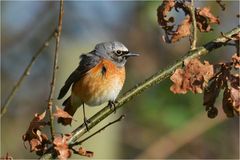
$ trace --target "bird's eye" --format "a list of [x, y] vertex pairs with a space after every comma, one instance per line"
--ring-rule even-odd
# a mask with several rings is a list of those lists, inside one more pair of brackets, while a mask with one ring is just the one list
[[116, 51], [117, 55], [121, 55], [122, 53], [122, 51], [118, 50]]

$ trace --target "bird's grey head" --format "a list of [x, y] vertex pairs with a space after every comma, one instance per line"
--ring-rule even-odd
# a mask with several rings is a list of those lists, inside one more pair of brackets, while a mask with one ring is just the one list
[[100, 43], [95, 46], [95, 54], [99, 55], [98, 56], [106, 58], [111, 60], [119, 66], [124, 66], [126, 62], [128, 57], [134, 56], [138, 56], [138, 54], [133, 53], [129, 52], [127, 48], [121, 43], [116, 41], [111, 41], [113, 42], [106, 42]]

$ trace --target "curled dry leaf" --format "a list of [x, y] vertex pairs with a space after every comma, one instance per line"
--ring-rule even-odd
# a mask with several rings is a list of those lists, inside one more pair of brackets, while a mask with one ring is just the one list
[[213, 107], [214, 107], [214, 106], [216, 99], [218, 96], [220, 92], [221, 88], [221, 83], [219, 83], [219, 81], [215, 79], [211, 82], [209, 82], [208, 87], [207, 86], [204, 90], [203, 105], [206, 106], [206, 111], [210, 110], [208, 109]]
[[235, 69], [240, 69], [240, 57], [236, 54], [235, 53], [232, 57], [232, 59], [233, 65]]
[[208, 32], [212, 30], [210, 24], [219, 24], [220, 22], [218, 17], [216, 17], [211, 13], [210, 8], [206, 7], [202, 7], [204, 8], [197, 8], [195, 11], [195, 15], [197, 23], [197, 25], [198, 29], [202, 32]]
[[158, 21], [159, 25], [163, 27], [167, 27], [169, 22], [173, 23], [171, 22], [173, 22], [173, 17], [171, 17], [168, 19], [166, 18], [168, 13], [168, 11], [169, 13], [174, 6], [175, 5], [175, 1], [173, 0], [164, 0], [160, 6], [158, 7], [157, 12]]
[[78, 154], [82, 156], [91, 157], [93, 157], [94, 153], [95, 152], [85, 150], [84, 148], [80, 147], [78, 151]]
[[68, 146], [67, 141], [71, 136], [72, 135], [65, 135], [61, 136], [55, 136], [54, 138], [53, 145], [54, 143], [54, 148], [57, 153], [59, 159], [62, 160], [68, 159], [71, 155], [71, 152]]
[[230, 93], [230, 94], [232, 102], [233, 109], [237, 112], [238, 112], [239, 115], [240, 111], [240, 89], [236, 89], [232, 87], [231, 86]]
[[210, 23], [220, 24], [218, 23], [220, 23], [219, 18], [215, 17], [210, 11], [210, 8], [206, 7], [203, 8], [198, 10], [198, 14], [209, 19]]
[[10, 153], [6, 153], [6, 155], [2, 157], [0, 157], [1, 160], [13, 160], [13, 157], [8, 154]]
[[172, 23], [174, 22], [174, 18], [172, 17], [167, 18], [167, 14], [171, 11], [175, 4], [175, 1], [173, 0], [164, 0], [160, 6], [158, 7], [157, 12], [158, 21], [159, 25], [163, 28], [166, 34], [166, 37], [163, 36], [163, 40], [166, 42], [170, 43], [170, 39], [169, 39], [168, 35], [170, 35], [174, 27], [174, 25]]
[[223, 108], [224, 111], [227, 116], [228, 117], [232, 117], [234, 116], [234, 112], [232, 102], [230, 89], [226, 87], [224, 91], [223, 98], [222, 102]]
[[68, 118], [72, 119], [73, 117], [65, 111], [62, 109], [56, 106], [56, 111], [53, 115], [58, 118], [60, 117], [63, 118]]
[[221, 89], [224, 89], [223, 97], [222, 102], [222, 107], [227, 117], [234, 117], [234, 115], [239, 115], [240, 111], [240, 106], [239, 108], [240, 102], [240, 94], [239, 96], [240, 90], [240, 86], [239, 81], [240, 83], [239, 73], [234, 75], [231, 73], [232, 69], [236, 62], [238, 58], [235, 54], [232, 58], [232, 62], [228, 62], [222, 63], [215, 65], [216, 70], [217, 70], [216, 74], [212, 77], [204, 91], [204, 106], [206, 106], [206, 112], [207, 110], [209, 118], [214, 118], [217, 114], [217, 110], [214, 106], [215, 101], [218, 96]]
[[240, 112], [240, 79], [239, 74], [235, 75], [230, 75], [230, 76], [229, 80], [231, 85], [230, 88], [230, 96], [232, 103], [233, 108], [236, 112], [237, 113], [239, 114]]
[[58, 118], [59, 118], [58, 121], [59, 124], [60, 122], [59, 123], [60, 119], [63, 120], [64, 120], [66, 126], [67, 125], [69, 124], [70, 126], [73, 119], [74, 120], [72, 116], [67, 112], [60, 108], [56, 106], [56, 111], [53, 115]]
[[192, 60], [184, 62], [185, 66], [185, 68], [183, 69], [177, 69], [174, 74], [170, 77], [171, 81], [174, 83], [171, 87], [170, 90], [174, 93], [179, 93], [184, 94], [188, 92], [186, 91], [191, 91], [194, 93], [202, 93], [203, 89], [207, 86], [208, 81], [213, 75], [213, 66], [208, 63], [209, 62], [204, 62], [204, 64], [203, 64], [197, 59], [192, 59]]
[[29, 127], [25, 134], [22, 137], [24, 144], [25, 148], [26, 146], [25, 142], [28, 141], [30, 146], [30, 151], [36, 151], [37, 154], [41, 155], [47, 148], [47, 146], [46, 146], [49, 142], [47, 135], [41, 132], [41, 129], [48, 124], [44, 121], [43, 120], [46, 114], [46, 111], [41, 114], [37, 114], [37, 112], [34, 117], [30, 123]]
[[183, 21], [182, 21], [180, 25], [178, 25], [176, 32], [174, 32], [172, 37], [171, 40], [172, 42], [176, 42], [176, 41], [180, 40], [180, 39], [190, 35], [191, 33], [191, 19], [189, 15], [187, 15]]

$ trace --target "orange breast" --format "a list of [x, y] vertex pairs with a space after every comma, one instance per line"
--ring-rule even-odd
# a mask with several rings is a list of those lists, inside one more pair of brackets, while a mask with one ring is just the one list
[[100, 63], [93, 68], [88, 71], [84, 77], [73, 85], [72, 90], [72, 94], [79, 97], [81, 101], [91, 106], [94, 106], [99, 105], [105, 102], [110, 100], [114, 101], [118, 95], [120, 91], [121, 90], [125, 80], [125, 68], [123, 67], [119, 68], [109, 60], [102, 60]]

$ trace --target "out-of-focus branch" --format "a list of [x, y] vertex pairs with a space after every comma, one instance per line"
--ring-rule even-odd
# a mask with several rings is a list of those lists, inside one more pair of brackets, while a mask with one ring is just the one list
[[[138, 84], [133, 88], [127, 92], [121, 97], [119, 98], [115, 104], [116, 109], [118, 109], [122, 107], [122, 106], [133, 98], [141, 93], [147, 89], [159, 83], [167, 78], [172, 75], [176, 69], [182, 66], [183, 61], [199, 57], [204, 55], [207, 54], [213, 50], [214, 50], [223, 46], [228, 40], [226, 37], [221, 36], [217, 38], [216, 39], [209, 42], [203, 46], [199, 47], [194, 50], [190, 50], [187, 54], [177, 62], [174, 64], [163, 70], [158, 72], [147, 79], [145, 81]], [[88, 124], [88, 128], [91, 129], [94, 127], [103, 120], [114, 112], [113, 109], [112, 111], [108, 105], [94, 115], [89, 119], [90, 123]], [[70, 146], [76, 142], [80, 137], [86, 133], [87, 133], [87, 129], [85, 124], [84, 123], [78, 127], [72, 132], [72, 137], [67, 141]], [[235, 34], [240, 32], [240, 27], [238, 27], [233, 29], [224, 35], [229, 36], [231, 36], [230, 37]], [[51, 153], [47, 153], [40, 158], [42, 159], [47, 159], [52, 158], [52, 154]]]
[[29, 63], [25, 69], [23, 73], [19, 79], [18, 80], [16, 84], [12, 89], [5, 102], [1, 108], [1, 116], [3, 116], [6, 112], [9, 105], [16, 93], [19, 88], [26, 77], [27, 76], [31, 73], [30, 72], [32, 66], [41, 53], [43, 53], [43, 50], [49, 46], [50, 39], [51, 40], [54, 36], [55, 30], [54, 32], [52, 32], [49, 36], [44, 42], [42, 45], [33, 56]]
[[62, 28], [62, 24], [64, 11], [63, 6], [63, 0], [61, 0], [60, 3], [60, 7], [58, 23], [58, 27], [55, 33], [56, 42], [55, 49], [54, 60], [53, 69], [52, 80], [50, 90], [48, 101], [48, 106], [50, 122], [50, 128], [52, 139], [53, 141], [54, 137], [54, 128], [53, 119], [54, 121], [53, 112], [53, 101], [52, 103], [54, 94], [56, 79], [56, 75], [58, 67], [58, 59], [59, 53], [60, 39]]
[[161, 136], [164, 137], [157, 140], [138, 156], [136, 159], [142, 159], [146, 158], [151, 159], [155, 159], [164, 158], [162, 159], [168, 158], [168, 156], [172, 154], [180, 148], [205, 132], [209, 129], [219, 124], [228, 118], [223, 113], [222, 111], [215, 119], [207, 119], [205, 113], [201, 113], [193, 118], [192, 120], [189, 120], [187, 124], [181, 128], [177, 130], [171, 132], [165, 136]]
[[191, 4], [189, 8], [190, 10], [192, 22], [192, 28], [191, 43], [191, 48], [192, 50], [196, 49], [197, 37], [197, 27], [195, 13], [194, 0], [191, 0]]

